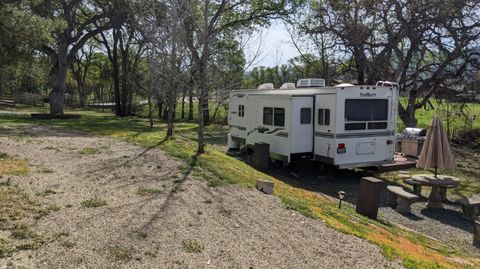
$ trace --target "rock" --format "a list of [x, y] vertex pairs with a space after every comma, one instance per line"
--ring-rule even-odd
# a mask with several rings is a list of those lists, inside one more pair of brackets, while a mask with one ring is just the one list
[[257, 179], [256, 184], [256, 188], [261, 191], [265, 193], [266, 194], [271, 194], [273, 193], [274, 183], [270, 181], [263, 180]]

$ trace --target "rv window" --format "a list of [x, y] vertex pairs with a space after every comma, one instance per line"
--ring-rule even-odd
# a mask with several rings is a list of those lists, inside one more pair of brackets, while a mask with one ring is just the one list
[[388, 99], [346, 99], [345, 102], [345, 121], [380, 121], [388, 119]]
[[324, 125], [324, 109], [319, 109], [318, 112], [318, 125]]
[[330, 125], [330, 109], [325, 109], [325, 112], [324, 117], [325, 117], [324, 121], [324, 125], [328, 125], [326, 126]]
[[368, 129], [387, 129], [388, 126], [387, 122], [369, 122], [368, 125]]
[[285, 109], [283, 108], [274, 108], [274, 125], [277, 126], [285, 126]]
[[365, 124], [366, 123], [346, 123], [345, 126], [345, 130], [364, 130], [366, 129]]
[[330, 125], [330, 109], [319, 109], [318, 112], [318, 125]]
[[244, 117], [244, 105], [239, 105], [239, 109], [238, 107], [239, 112], [238, 113], [239, 117]]
[[301, 108], [300, 123], [303, 124], [310, 124], [311, 122], [311, 108]]
[[266, 125], [272, 125], [273, 119], [273, 108], [269, 107], [264, 107], [263, 110], [263, 124]]

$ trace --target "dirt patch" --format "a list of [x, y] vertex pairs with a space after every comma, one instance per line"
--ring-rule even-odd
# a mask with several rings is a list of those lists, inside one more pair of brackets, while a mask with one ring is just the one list
[[[191, 177], [192, 168], [170, 158], [158, 149], [142, 148], [114, 140], [100, 137], [90, 137], [83, 134], [45, 126], [23, 126], [21, 139], [11, 138], [15, 130], [0, 128], [0, 145], [3, 152], [27, 160], [31, 167], [28, 175], [10, 176], [10, 181], [40, 203], [54, 205], [58, 208], [36, 221], [36, 232], [43, 238], [44, 243], [36, 249], [17, 250], [11, 256], [0, 260], [0, 268], [9, 265], [16, 266], [48, 268], [277, 268], [366, 268], [401, 267], [396, 263], [388, 261], [381, 255], [379, 248], [361, 239], [343, 234], [326, 227], [321, 221], [308, 218], [285, 207], [277, 197], [232, 185], [214, 188], [208, 187], [206, 182]], [[91, 148], [89, 154], [81, 153], [84, 148]]]

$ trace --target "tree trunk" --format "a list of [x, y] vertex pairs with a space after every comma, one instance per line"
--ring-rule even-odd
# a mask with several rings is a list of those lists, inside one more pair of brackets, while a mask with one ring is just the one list
[[169, 104], [168, 109], [167, 115], [168, 113], [167, 120], [167, 138], [173, 138], [174, 136], [173, 124], [174, 119], [173, 114], [174, 116], [174, 110], [172, 104]]
[[403, 108], [401, 104], [399, 102], [399, 116], [403, 123], [404, 123], [405, 127], [416, 127], [417, 121], [415, 117], [416, 107], [416, 102], [415, 97], [409, 97], [408, 99], [408, 103], [406, 108]]
[[148, 115], [150, 127], [150, 129], [153, 129], [153, 112], [151, 98], [152, 100], [152, 91], [149, 87], [148, 96]]
[[119, 31], [118, 29], [114, 29], [113, 32], [113, 38], [114, 42], [112, 50], [113, 50], [112, 64], [113, 70], [114, 89], [115, 109], [115, 113], [118, 117], [119, 116], [123, 115], [122, 110], [121, 104], [120, 87], [119, 78], [118, 57], [118, 35], [117, 31]]
[[131, 111], [128, 111], [128, 104], [129, 90], [127, 76], [128, 54], [128, 48], [123, 48], [123, 44], [122, 37], [120, 38], [121, 50], [122, 57], [121, 70], [121, 79], [122, 81], [121, 86], [122, 84], [121, 91], [121, 100], [122, 114], [123, 116], [127, 116], [129, 115]]
[[55, 115], [64, 115], [64, 96], [66, 89], [67, 60], [67, 49], [66, 45], [61, 45], [59, 50], [60, 52], [56, 58], [56, 62], [50, 73], [49, 84], [52, 90], [49, 96], [50, 108], [50, 114]]
[[203, 95], [203, 89], [204, 88], [200, 89], [198, 110], [198, 125], [199, 123], [198, 132], [198, 139], [197, 143], [198, 143], [197, 153], [201, 154], [204, 153], [204, 120], [203, 116], [204, 116], [203, 106], [199, 104], [202, 104], [204, 100]]
[[157, 102], [158, 112], [158, 119], [161, 120], [162, 118], [163, 107], [163, 103], [160, 101]]
[[[190, 88], [189, 91], [189, 108], [187, 120], [190, 121], [194, 120], [193, 119], [193, 114], [194, 110], [193, 105], [194, 107], [193, 100], [193, 88]], [[191, 87], [194, 85], [190, 85]]]
[[185, 119], [185, 102], [186, 92], [184, 89], [182, 92], [181, 108], [181, 118], [182, 120]]
[[205, 89], [205, 94], [203, 102], [203, 113], [204, 125], [208, 125], [210, 123], [209, 110], [209, 100], [208, 89]]
[[[199, 126], [198, 131], [198, 137], [197, 141], [198, 145], [197, 153], [201, 154], [204, 153], [205, 142], [204, 141], [204, 137], [205, 115], [208, 117], [208, 109], [206, 114], [205, 112], [205, 97], [207, 96], [208, 82], [207, 72], [206, 68], [207, 64], [205, 59], [203, 63], [200, 67], [199, 72], [200, 78], [198, 100], [198, 122]], [[208, 106], [208, 101], [207, 104]]]

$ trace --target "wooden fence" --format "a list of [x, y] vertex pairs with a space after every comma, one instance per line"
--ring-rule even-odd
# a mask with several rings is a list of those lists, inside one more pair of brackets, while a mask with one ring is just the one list
[[43, 95], [28, 93], [16, 93], [13, 95], [13, 99], [16, 103], [34, 106], [44, 106], [45, 102], [45, 101], [49, 98]]

